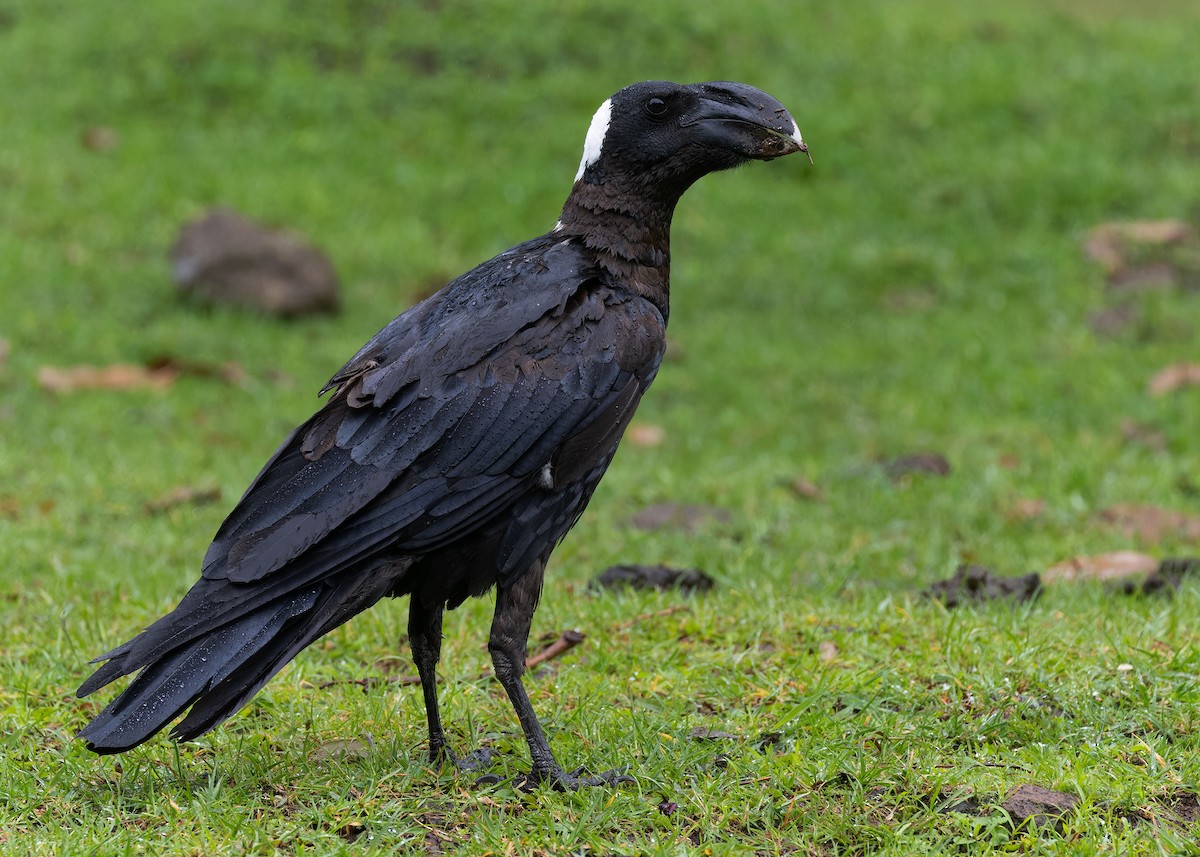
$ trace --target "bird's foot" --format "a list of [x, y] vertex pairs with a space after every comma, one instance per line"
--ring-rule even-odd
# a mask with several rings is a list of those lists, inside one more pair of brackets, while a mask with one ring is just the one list
[[500, 755], [490, 748], [480, 748], [462, 757], [458, 757], [448, 747], [444, 746], [436, 750], [430, 752], [430, 761], [434, 764], [452, 764], [460, 771], [464, 773], [471, 773], [483, 769], [489, 765]]
[[522, 790], [529, 792], [544, 784], [558, 791], [572, 791], [587, 787], [607, 786], [611, 787], [626, 783], [636, 782], [627, 772], [629, 767], [622, 767], [592, 775], [586, 767], [582, 766], [568, 773], [557, 768], [543, 772], [536, 769], [514, 781], [516, 786]]
[[478, 771], [489, 766], [495, 761], [499, 754], [490, 748], [479, 748], [463, 757], [456, 759], [455, 764], [460, 771], [467, 773]]

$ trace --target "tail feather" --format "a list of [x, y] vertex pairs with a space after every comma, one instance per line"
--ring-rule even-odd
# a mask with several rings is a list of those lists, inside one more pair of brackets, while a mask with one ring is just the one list
[[[396, 583], [396, 573], [408, 565], [368, 569], [340, 580], [319, 584], [264, 605], [253, 602], [246, 613], [154, 657], [147, 663], [129, 663], [131, 642], [112, 651], [114, 657], [81, 685], [77, 695], [83, 696], [125, 674], [141, 668], [133, 682], [77, 734], [91, 750], [102, 754], [123, 752], [146, 741], [191, 706], [191, 711], [172, 733], [177, 740], [188, 740], [209, 730], [235, 713], [304, 647], [382, 598]], [[188, 620], [177, 616], [176, 627]]]
[[254, 652], [253, 658], [243, 660], [234, 668], [223, 671], [216, 681], [192, 707], [188, 714], [171, 732], [171, 737], [177, 740], [189, 740], [210, 730], [238, 711], [287, 663], [312, 642], [376, 603], [394, 586], [394, 578], [381, 575], [339, 587], [322, 598], [304, 618], [304, 622], [293, 631], [275, 635]]
[[254, 656], [264, 638], [269, 639], [294, 615], [310, 606], [318, 594], [314, 589], [306, 598], [292, 599], [270, 611], [258, 611], [174, 651], [144, 668], [131, 684], [79, 733], [91, 750], [100, 753], [122, 752], [143, 743], [208, 691], [218, 677]]

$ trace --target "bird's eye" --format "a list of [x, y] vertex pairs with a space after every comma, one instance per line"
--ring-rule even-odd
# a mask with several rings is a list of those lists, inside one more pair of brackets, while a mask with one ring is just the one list
[[652, 97], [647, 102], [645, 108], [647, 113], [651, 116], [660, 117], [667, 112], [667, 104], [664, 99], [657, 97]]

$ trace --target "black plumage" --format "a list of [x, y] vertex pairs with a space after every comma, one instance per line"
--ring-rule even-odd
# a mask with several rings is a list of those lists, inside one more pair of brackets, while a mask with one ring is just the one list
[[141, 670], [128, 687], [79, 733], [92, 751], [118, 753], [142, 743], [190, 707], [172, 734], [182, 741], [206, 732], [234, 713], [301, 649], [385, 596], [410, 595], [409, 635], [427, 706], [431, 759], [453, 759], [439, 719], [435, 681], [443, 612], [496, 586], [497, 600], [489, 643], [495, 669], [516, 710], [532, 751], [531, 781], [567, 786], [612, 782], [616, 774], [582, 778], [565, 774], [554, 759], [521, 683], [528, 634], [550, 552], [582, 513], [663, 356], [668, 309], [669, 229], [675, 204], [687, 187], [707, 172], [806, 150], [792, 117], [774, 98], [743, 84], [645, 82], [624, 89], [603, 104], [589, 129], [579, 173], [555, 229], [487, 261], [392, 321], [337, 372], [321, 392], [332, 394], [325, 406], [284, 441], [220, 528], [204, 560], [202, 576], [174, 610], [133, 639], [96, 659], [105, 662], [78, 690], [83, 697], [121, 676]]

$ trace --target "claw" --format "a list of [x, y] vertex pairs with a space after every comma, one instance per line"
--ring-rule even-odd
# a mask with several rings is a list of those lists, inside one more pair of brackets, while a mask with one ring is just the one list
[[461, 758], [456, 755], [447, 747], [444, 746], [430, 754], [431, 763], [437, 765], [452, 764], [460, 771], [466, 773], [474, 772], [487, 767], [500, 755], [491, 748], [480, 748]]
[[529, 793], [543, 783], [558, 791], [573, 791], [584, 787], [617, 786], [626, 783], [635, 783], [635, 779], [627, 774], [628, 767], [614, 769], [590, 776], [590, 772], [585, 766], [581, 766], [566, 774], [559, 769], [544, 773], [535, 770], [514, 780], [516, 787]]
[[478, 771], [490, 765], [497, 758], [498, 753], [490, 748], [480, 748], [465, 756], [455, 762], [460, 771], [469, 772]]

